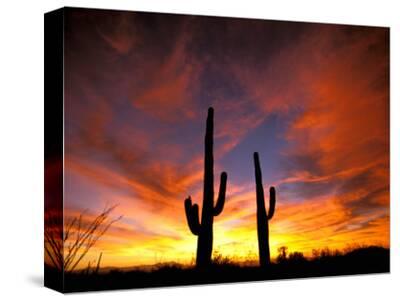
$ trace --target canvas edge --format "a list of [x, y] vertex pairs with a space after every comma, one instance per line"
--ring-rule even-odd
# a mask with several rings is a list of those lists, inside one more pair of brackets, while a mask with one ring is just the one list
[[[61, 218], [57, 223], [57, 226], [63, 229], [64, 218], [63, 213], [64, 163], [63, 157], [64, 149], [64, 141], [63, 136], [64, 120], [63, 116], [64, 112], [63, 100], [64, 70], [64, 7], [44, 14], [44, 172], [44, 211], [45, 217], [51, 210], [57, 213]], [[49, 269], [45, 262], [44, 257], [44, 286], [59, 292], [64, 292], [64, 279], [63, 270]], [[49, 226], [49, 222], [44, 221], [44, 232]]]

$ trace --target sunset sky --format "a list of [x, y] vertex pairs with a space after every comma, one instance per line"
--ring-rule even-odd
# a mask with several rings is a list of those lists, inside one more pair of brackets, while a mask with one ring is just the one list
[[87, 208], [89, 216], [99, 214], [106, 205], [119, 204], [112, 216], [124, 215], [122, 219], [113, 225], [90, 252], [87, 259], [93, 260], [103, 251], [102, 266], [130, 266], [170, 261], [188, 263], [195, 257], [197, 239], [187, 227], [183, 203], [188, 194], [201, 207], [205, 124], [208, 106], [214, 107], [214, 174], [216, 192], [219, 184], [219, 174], [224, 170], [228, 173], [227, 196], [224, 210], [214, 221], [214, 250], [237, 259], [257, 258], [256, 209], [253, 152], [259, 151], [265, 191], [274, 184], [277, 191], [277, 205], [275, 215], [270, 224], [270, 241], [272, 256], [276, 256], [278, 247], [285, 245], [292, 251], [301, 251], [308, 255], [314, 249], [327, 247], [340, 249], [353, 244], [376, 244], [389, 247], [389, 30], [384, 28], [158, 14], [68, 9], [65, 20], [65, 197], [64, 204], [66, 219], [74, 217]]

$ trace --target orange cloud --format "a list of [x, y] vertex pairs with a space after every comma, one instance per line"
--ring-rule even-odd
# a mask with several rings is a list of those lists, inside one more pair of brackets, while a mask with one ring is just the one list
[[104, 23], [100, 21], [96, 28], [98, 33], [111, 48], [121, 55], [125, 55], [129, 53], [131, 49], [139, 43], [138, 39], [138, 35], [134, 21], [135, 19], [130, 15], [126, 14], [122, 12], [115, 11], [104, 13], [98, 12], [99, 16], [101, 16], [103, 20], [107, 21]]
[[[339, 43], [331, 36], [327, 37], [323, 32], [312, 39], [317, 41], [311, 45], [323, 45], [309, 50], [314, 56], [313, 68], [303, 68], [301, 74], [301, 84], [308, 88], [308, 101], [304, 103], [304, 112], [297, 117], [287, 132], [287, 137], [290, 142], [290, 147], [286, 154], [287, 159], [296, 161], [296, 170], [290, 169], [288, 181], [295, 183], [312, 183], [302, 187], [307, 190], [315, 189], [318, 183], [327, 182], [333, 189], [329, 197], [330, 202], [334, 202], [336, 210], [345, 218], [333, 220], [343, 221], [339, 231], [333, 226], [327, 234], [333, 245], [350, 241], [373, 241], [388, 245], [389, 241], [389, 224], [387, 218], [389, 214], [389, 107], [388, 74], [388, 32], [384, 30], [369, 30], [359, 29], [352, 32]], [[309, 202], [304, 200], [303, 207]], [[363, 235], [368, 230], [368, 236]], [[315, 224], [321, 225], [315, 220]], [[341, 232], [347, 230], [346, 234]]]
[[132, 103], [134, 107], [157, 117], [164, 121], [181, 121], [188, 118], [193, 118], [196, 114], [191, 101], [194, 95], [201, 70], [200, 64], [188, 53], [186, 48], [191, 39], [185, 31], [185, 26], [183, 25], [180, 33], [172, 45], [170, 50], [157, 68], [153, 68], [143, 85], [145, 88], [139, 93], [135, 90], [133, 91]]

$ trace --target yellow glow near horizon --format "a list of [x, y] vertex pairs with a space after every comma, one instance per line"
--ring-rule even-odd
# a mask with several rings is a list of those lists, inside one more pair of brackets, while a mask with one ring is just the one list
[[[331, 219], [340, 220], [335, 203], [327, 201], [323, 202], [319, 201], [319, 207], [317, 202], [311, 206], [309, 211], [300, 209], [300, 205], [282, 206], [277, 207], [276, 215], [270, 222], [270, 248], [272, 260], [278, 255], [278, 247], [287, 246], [289, 253], [294, 251], [303, 252], [305, 256], [310, 256], [313, 249], [322, 249], [326, 248], [342, 250], [355, 245], [378, 245], [389, 247], [388, 219], [384, 218], [366, 230], [362, 228], [336, 234], [333, 228], [329, 226]], [[103, 253], [101, 267], [130, 267], [142, 265], [151, 265], [159, 263], [174, 262], [182, 264], [191, 264], [195, 260], [197, 244], [197, 237], [190, 232], [185, 222], [184, 224], [175, 225], [169, 225], [172, 229], [176, 227], [175, 238], [158, 236], [146, 237], [120, 237], [125, 240], [120, 243], [116, 240], [116, 236], [112, 229], [88, 253], [84, 260], [79, 264], [78, 268], [86, 268], [89, 261], [94, 267], [100, 253]], [[214, 221], [214, 241], [213, 248], [214, 252], [235, 262], [252, 261], [258, 261], [258, 249], [256, 221], [255, 214], [233, 224], [231, 218], [220, 216]], [[313, 218], [313, 222], [308, 222], [309, 218]], [[376, 233], [371, 235], [371, 230]], [[314, 217], [320, 215], [320, 219]], [[290, 218], [285, 217], [290, 214]]]

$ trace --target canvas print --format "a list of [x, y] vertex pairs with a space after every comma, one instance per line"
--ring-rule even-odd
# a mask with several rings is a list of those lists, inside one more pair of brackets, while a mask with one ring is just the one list
[[74, 8], [65, 8], [45, 14], [45, 286], [64, 292], [153, 287], [345, 275], [389, 272], [390, 229], [389, 172], [389, 28], [379, 27], [265, 20]]

